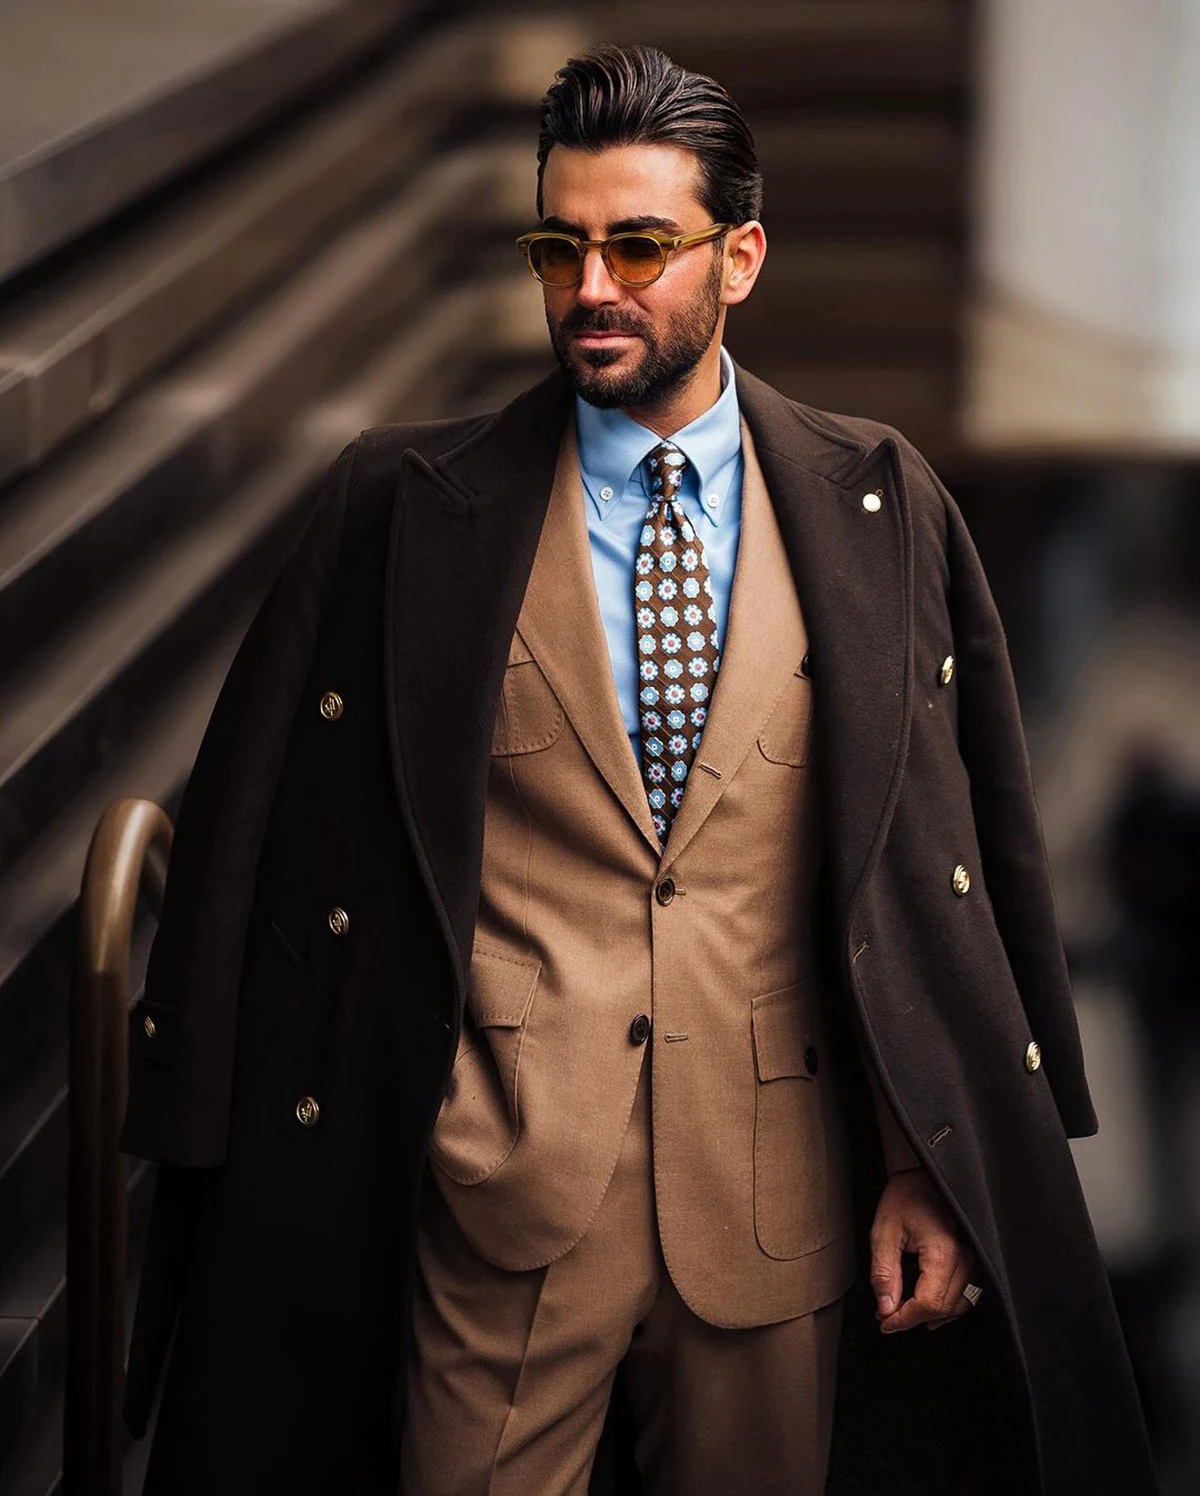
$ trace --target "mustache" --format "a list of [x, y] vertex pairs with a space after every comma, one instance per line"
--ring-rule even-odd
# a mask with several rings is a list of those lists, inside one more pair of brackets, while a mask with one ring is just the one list
[[612, 332], [638, 335], [643, 332], [642, 324], [627, 313], [615, 308], [592, 309], [577, 307], [564, 318], [560, 325], [563, 332], [570, 334], [577, 334], [593, 332]]

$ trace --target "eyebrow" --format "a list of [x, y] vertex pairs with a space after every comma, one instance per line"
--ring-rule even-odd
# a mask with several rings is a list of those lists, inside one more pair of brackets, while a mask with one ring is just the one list
[[[610, 235], [625, 232], [635, 232], [650, 229], [656, 229], [671, 233], [681, 232], [678, 223], [673, 219], [650, 215], [643, 215], [624, 219], [609, 224], [606, 233]], [[564, 233], [580, 239], [587, 238], [585, 230], [579, 225], [553, 215], [543, 219], [540, 226], [543, 230]]]

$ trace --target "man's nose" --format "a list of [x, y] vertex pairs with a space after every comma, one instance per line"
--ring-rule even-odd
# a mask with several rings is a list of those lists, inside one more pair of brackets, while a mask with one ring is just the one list
[[598, 248], [589, 247], [584, 252], [582, 277], [577, 287], [577, 299], [583, 305], [593, 307], [615, 303], [622, 299], [622, 287], [611, 275]]

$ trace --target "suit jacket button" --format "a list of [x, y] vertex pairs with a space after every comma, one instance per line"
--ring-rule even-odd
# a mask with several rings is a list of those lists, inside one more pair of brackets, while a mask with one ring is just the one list
[[655, 890], [655, 897], [660, 906], [667, 906], [673, 899], [676, 892], [676, 886], [674, 880], [669, 877], [665, 877], [658, 884]]
[[810, 653], [806, 652], [803, 657], [801, 662], [800, 669], [801, 676], [806, 679], [811, 679], [811, 668]]
[[955, 659], [953, 655], [948, 655], [942, 663], [940, 670], [940, 684], [945, 687], [950, 683], [953, 677], [955, 668]]
[[339, 720], [343, 714], [344, 706], [343, 699], [336, 691], [327, 691], [321, 696], [319, 706], [320, 713], [323, 719], [332, 722]]
[[645, 1014], [639, 1014], [632, 1020], [629, 1031], [630, 1042], [635, 1046], [639, 1046], [645, 1043], [651, 1033], [651, 1019]]
[[316, 1100], [310, 1096], [303, 1096], [297, 1104], [296, 1109], [296, 1116], [301, 1125], [307, 1128], [315, 1126], [319, 1118], [320, 1109]]
[[143, 1020], [143, 1028], [146, 1035], [147, 1039], [152, 1040], [156, 1037], [157, 1029], [152, 1016], [146, 1015]]
[[952, 885], [955, 893], [961, 896], [966, 894], [970, 887], [970, 876], [964, 865], [960, 864], [955, 867], [952, 877]]
[[340, 907], [334, 907], [328, 913], [328, 925], [333, 934], [340, 937], [345, 936], [348, 932], [350, 922], [349, 917], [345, 910]]
[[819, 1065], [819, 1057], [817, 1049], [814, 1046], [810, 1045], [805, 1048], [804, 1055], [804, 1062], [807, 1070], [810, 1075], [816, 1075]]
[[1024, 1059], [1025, 1067], [1030, 1074], [1035, 1072], [1041, 1067], [1041, 1053], [1039, 1044], [1035, 1041], [1031, 1041], [1026, 1048]]

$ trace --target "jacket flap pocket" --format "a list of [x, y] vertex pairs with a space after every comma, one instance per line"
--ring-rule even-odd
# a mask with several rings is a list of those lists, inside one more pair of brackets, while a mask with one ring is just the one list
[[170, 1064], [173, 1058], [178, 1014], [174, 1007], [141, 999], [130, 1010], [130, 1032], [131, 1052], [134, 1063], [143, 1062]]
[[540, 972], [541, 962], [486, 950], [476, 950], [472, 956], [468, 996], [468, 1004], [478, 1027], [517, 1028], [524, 1023]]
[[786, 1077], [812, 1078], [815, 1068], [811, 1062], [814, 1049], [807, 1003], [801, 999], [801, 986], [797, 984], [756, 998], [752, 1002], [752, 1022], [756, 1068], [759, 1081], [764, 1082]]

